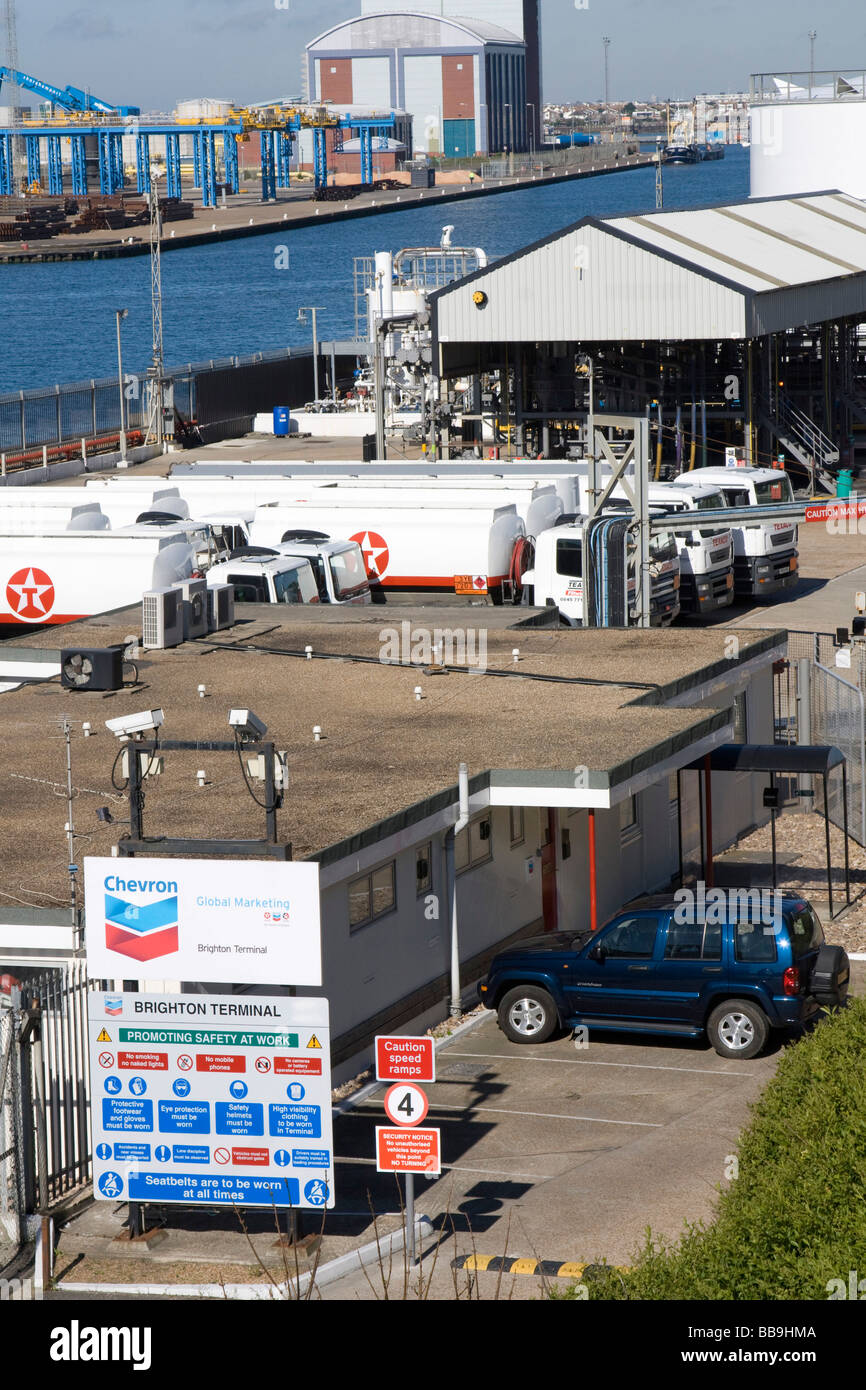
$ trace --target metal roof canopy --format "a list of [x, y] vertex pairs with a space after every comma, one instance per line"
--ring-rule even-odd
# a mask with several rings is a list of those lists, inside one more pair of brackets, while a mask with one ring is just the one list
[[[763, 771], [782, 774], [799, 773], [826, 775], [835, 768], [845, 763], [845, 758], [840, 749], [831, 745], [785, 745], [723, 744], [709, 754], [711, 771]], [[692, 769], [701, 769], [704, 764], [702, 760], [691, 765]]]
[[[728, 744], [717, 746], [683, 770], [702, 774], [705, 791], [706, 811], [705, 821], [706, 835], [704, 850], [708, 884], [712, 886], [712, 801], [709, 776], [713, 772], [768, 772], [770, 776], [770, 790], [775, 790], [775, 775], [789, 775], [793, 773], [822, 776], [824, 780], [824, 813], [827, 879], [830, 919], [834, 917], [827, 778], [834, 769], [841, 766], [846, 905], [851, 904], [848, 839], [846, 760], [840, 749], [832, 745]], [[777, 886], [777, 865], [775, 828], [776, 808], [771, 806], [772, 881], [774, 890]], [[680, 872], [682, 877], [682, 832], [680, 836], [681, 853]], [[680, 789], [678, 780], [678, 798], [681, 807]]]
[[[866, 202], [833, 190], [804, 196], [751, 199], [729, 205], [582, 220], [432, 294], [434, 336], [446, 351], [450, 344], [749, 339], [866, 312]], [[478, 289], [488, 297], [479, 307], [472, 299]]]

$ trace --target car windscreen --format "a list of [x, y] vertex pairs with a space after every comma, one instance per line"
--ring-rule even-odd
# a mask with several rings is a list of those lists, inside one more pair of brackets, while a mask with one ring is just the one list
[[309, 600], [302, 590], [301, 577], [307, 570], [306, 565], [302, 568], [293, 569], [274, 574], [273, 578], [276, 600], [278, 602], [289, 604], [302, 603]]
[[330, 565], [335, 595], [338, 601], [353, 595], [366, 592], [369, 588], [369, 584], [360, 547], [355, 544], [331, 555]]
[[768, 505], [773, 503], [790, 502], [793, 498], [790, 481], [784, 474], [779, 474], [779, 477], [765, 482], [756, 483], [755, 488], [756, 501], [758, 505]]
[[726, 504], [723, 496], [720, 492], [714, 493], [696, 499], [696, 510], [716, 510], [723, 509]]

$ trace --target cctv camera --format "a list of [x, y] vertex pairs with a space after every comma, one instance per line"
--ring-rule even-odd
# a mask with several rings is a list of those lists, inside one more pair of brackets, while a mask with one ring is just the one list
[[119, 738], [130, 737], [153, 731], [164, 723], [164, 713], [162, 709], [155, 709], [122, 716], [105, 721], [107, 728]]
[[236, 730], [237, 734], [247, 742], [258, 742], [262, 740], [267, 732], [267, 726], [249, 709], [232, 709], [229, 714], [228, 720], [230, 727]]

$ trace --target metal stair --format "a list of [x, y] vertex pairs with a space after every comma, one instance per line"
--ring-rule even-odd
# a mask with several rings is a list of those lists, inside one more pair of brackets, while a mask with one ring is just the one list
[[792, 403], [789, 398], [780, 394], [773, 406], [765, 399], [758, 400], [757, 411], [760, 421], [769, 429], [779, 444], [809, 471], [812, 488], [818, 480], [829, 492], [834, 492], [836, 483], [835, 473], [840, 459], [839, 450], [814, 421]]

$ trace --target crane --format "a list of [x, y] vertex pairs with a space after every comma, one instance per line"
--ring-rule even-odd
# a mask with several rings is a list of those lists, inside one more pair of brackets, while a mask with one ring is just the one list
[[56, 87], [26, 73], [4, 66], [0, 66], [0, 89], [4, 80], [33, 93], [54, 105], [60, 106], [70, 112], [77, 113], [91, 111], [113, 116], [126, 117], [140, 115], [140, 108], [131, 106], [117, 106], [102, 100], [85, 91], [70, 85], [63, 89]]

